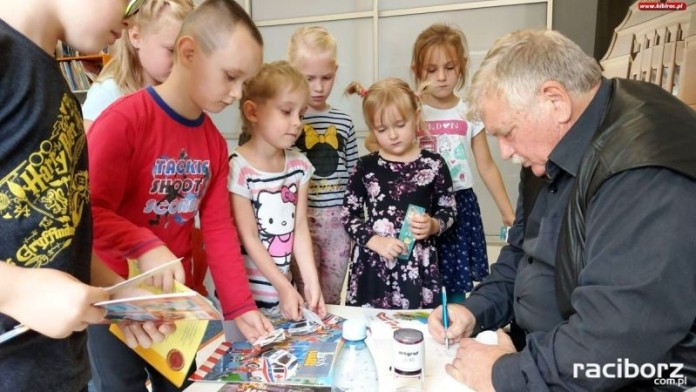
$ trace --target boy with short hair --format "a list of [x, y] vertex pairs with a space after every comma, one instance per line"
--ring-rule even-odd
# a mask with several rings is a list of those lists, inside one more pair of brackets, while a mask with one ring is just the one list
[[[90, 376], [84, 332], [87, 324], [103, 320], [104, 310], [90, 305], [110, 297], [104, 289], [88, 286], [88, 282], [98, 286], [109, 286], [123, 280], [97, 261], [92, 263], [92, 233], [87, 170], [87, 154], [79, 104], [64, 79], [53, 55], [58, 38], [82, 52], [93, 53], [117, 39], [129, 16], [136, 12], [142, 1], [110, 0], [24, 0], [20, 2], [0, 1], [0, 155], [0, 232], [4, 233], [0, 246], [0, 335], [22, 324], [33, 330], [0, 344], [0, 390], [25, 391], [85, 391]], [[132, 344], [160, 341], [171, 328], [137, 330], [138, 337], [128, 334]]]
[[[272, 330], [272, 325], [257, 309], [247, 282], [236, 229], [233, 222], [227, 190], [228, 151], [226, 142], [206, 112], [219, 112], [240, 97], [243, 83], [257, 73], [262, 63], [262, 37], [245, 11], [233, 0], [206, 0], [185, 19], [175, 45], [175, 59], [171, 74], [165, 82], [124, 97], [106, 109], [94, 123], [89, 133], [92, 209], [94, 216], [95, 250], [116, 273], [126, 276], [128, 270], [126, 259], [135, 259], [144, 272], [176, 257], [183, 257], [185, 282], [191, 282], [191, 235], [196, 213], [200, 212], [201, 228], [209, 265], [225, 318], [233, 319], [246, 338], [252, 341]], [[89, 344], [97, 390], [131, 391], [141, 387], [147, 376], [144, 371], [146, 363], [117, 339], [103, 325], [89, 328]], [[159, 384], [157, 372], [150, 372], [153, 390], [172, 390], [173, 386], [164, 380]], [[163, 283], [179, 279], [175, 274], [171, 274]]]

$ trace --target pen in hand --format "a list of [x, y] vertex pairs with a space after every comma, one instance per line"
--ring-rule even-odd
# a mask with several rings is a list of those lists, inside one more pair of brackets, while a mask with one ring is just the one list
[[442, 300], [442, 318], [443, 324], [445, 331], [445, 344], [447, 351], [449, 348], [449, 339], [447, 336], [447, 332], [449, 325], [447, 305], [447, 298], [446, 289], [443, 285], [441, 292]]

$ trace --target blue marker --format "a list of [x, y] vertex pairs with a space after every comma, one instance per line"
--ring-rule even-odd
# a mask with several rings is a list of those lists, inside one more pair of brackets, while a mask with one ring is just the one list
[[445, 341], [446, 349], [449, 349], [449, 339], [447, 336], [447, 330], [449, 326], [448, 314], [447, 305], [447, 297], [446, 290], [445, 286], [442, 286], [441, 294], [442, 298], [442, 317], [443, 323], [445, 330]]

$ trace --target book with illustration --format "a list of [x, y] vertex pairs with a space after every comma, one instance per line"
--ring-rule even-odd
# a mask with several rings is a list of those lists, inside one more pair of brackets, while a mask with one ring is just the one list
[[429, 315], [429, 311], [419, 310], [396, 310], [374, 309], [364, 309], [363, 313], [366, 318], [372, 338], [377, 339], [392, 339], [394, 331], [403, 328], [411, 328], [421, 331], [425, 337], [430, 337], [427, 320]]
[[[112, 296], [111, 300], [95, 303], [94, 306], [101, 306], [107, 309], [107, 314], [103, 323], [116, 322], [123, 319], [144, 320], [160, 320], [170, 316], [174, 319], [182, 319], [201, 318], [188, 314], [182, 317], [181, 312], [185, 305], [177, 303], [187, 301], [186, 309], [202, 310], [206, 315], [205, 319], [221, 319], [220, 314], [202, 296], [192, 293], [186, 288], [187, 293], [173, 295], [165, 294], [156, 295], [151, 288], [145, 285], [152, 277], [180, 263], [181, 258], [170, 261], [143, 273], [138, 270], [134, 263], [129, 262], [129, 274], [130, 278], [110, 287], [105, 288], [106, 292]], [[0, 335], [0, 344], [24, 333], [31, 329], [20, 323], [15, 328]], [[112, 299], [119, 295], [123, 295], [124, 290], [131, 290], [139, 287], [141, 293], [153, 293], [144, 297], [137, 297]], [[178, 311], [168, 314], [161, 312], [154, 314], [147, 309], [151, 309], [146, 301], [153, 301], [153, 297], [159, 308], [174, 309]], [[195, 305], [190, 302], [195, 301]]]
[[287, 338], [274, 339], [272, 343], [263, 346], [253, 345], [245, 341], [235, 342], [223, 342], [189, 379], [196, 381], [220, 382], [252, 385], [256, 383], [285, 386], [331, 387], [331, 370], [340, 345], [343, 319], [337, 316], [329, 314], [319, 324], [308, 317], [298, 322], [283, 320], [272, 320], [277, 330], [282, 328], [287, 334]]
[[[179, 282], [174, 282], [174, 293], [163, 293], [157, 289], [144, 283], [143, 279], [136, 287], [153, 293], [151, 295], [106, 301], [96, 304], [107, 309], [106, 319], [114, 323], [123, 320], [152, 321], [173, 321], [176, 326], [176, 332], [166, 336], [165, 340], [148, 348], [136, 347], [134, 351], [177, 387], [182, 385], [196, 356], [208, 324], [208, 320], [222, 319], [221, 314], [207, 299]], [[125, 342], [124, 336], [116, 324], [112, 324], [110, 330], [116, 337]], [[129, 272], [130, 276], [142, 276], [134, 263], [129, 263]]]
[[94, 304], [107, 310], [105, 319], [115, 323], [122, 320], [147, 321], [207, 320], [221, 320], [222, 316], [209, 300], [180, 284], [179, 292], [165, 293], [109, 300], [96, 303]]
[[244, 384], [225, 384], [216, 392], [330, 392], [331, 388], [327, 386], [304, 386], [282, 385], [271, 385], [260, 383], [248, 383]]

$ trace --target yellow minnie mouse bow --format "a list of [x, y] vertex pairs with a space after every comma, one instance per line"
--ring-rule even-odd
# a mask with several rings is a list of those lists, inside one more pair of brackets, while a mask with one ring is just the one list
[[315, 144], [320, 143], [326, 143], [333, 147], [334, 150], [338, 149], [338, 144], [337, 131], [335, 126], [331, 125], [326, 131], [324, 135], [319, 135], [311, 125], [304, 125], [305, 137], [305, 144], [307, 149], [312, 149]]

